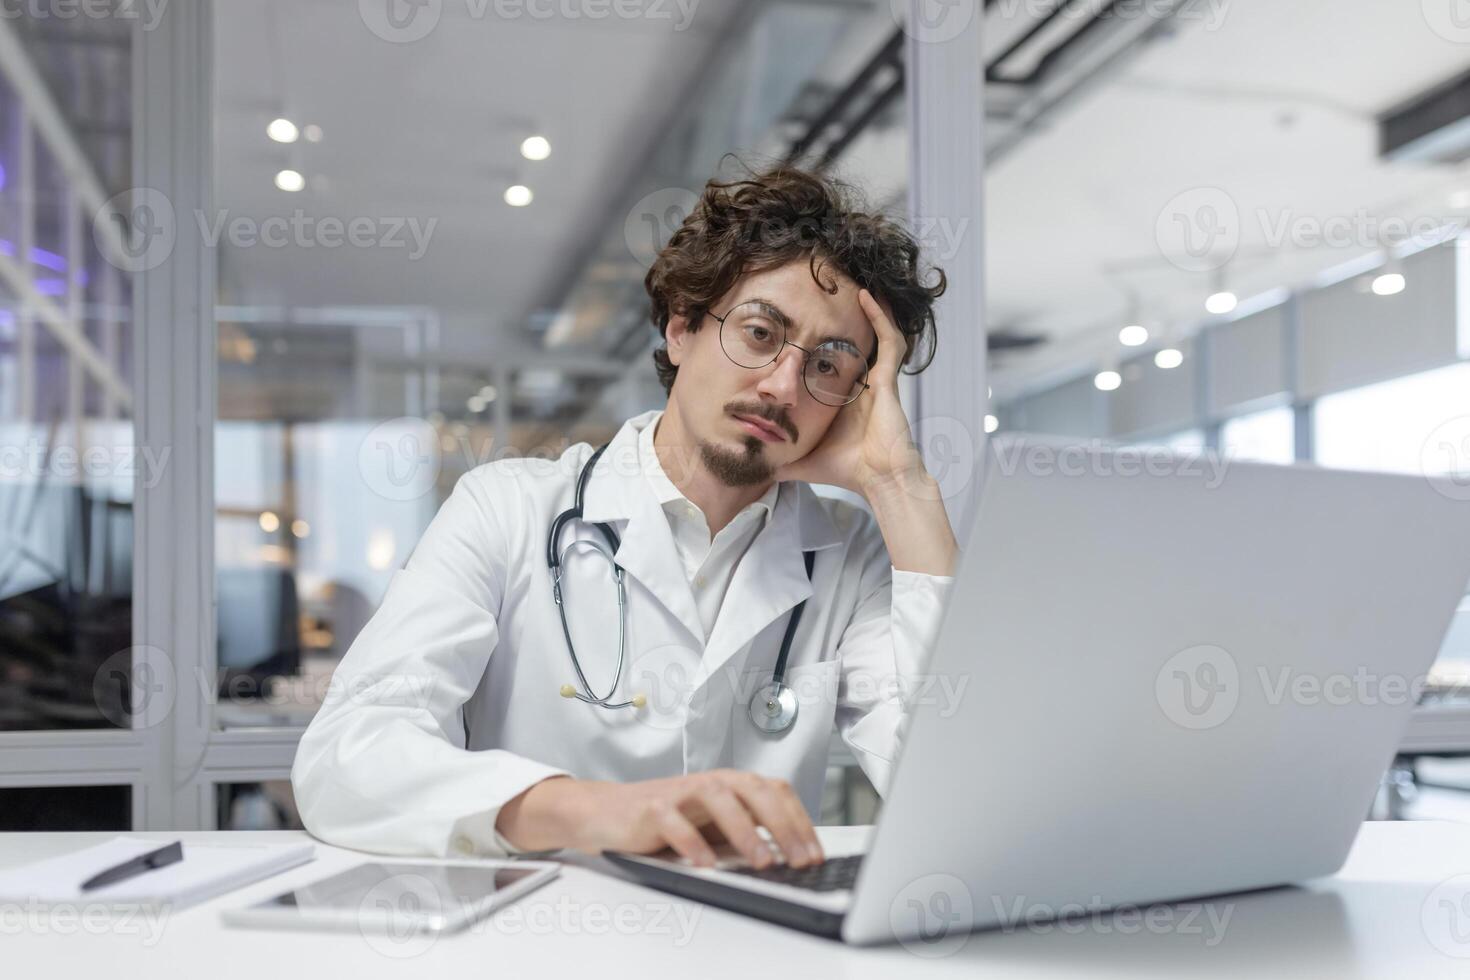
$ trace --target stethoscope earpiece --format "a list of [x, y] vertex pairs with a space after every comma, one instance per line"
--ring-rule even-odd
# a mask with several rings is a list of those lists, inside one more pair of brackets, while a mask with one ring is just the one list
[[[604, 444], [585, 462], [577, 482], [573, 507], [557, 516], [552, 523], [547, 546], [547, 562], [552, 575], [553, 595], [561, 620], [570, 658], [581, 689], [568, 682], [559, 688], [560, 696], [611, 709], [629, 707], [640, 709], [647, 705], [647, 697], [636, 692], [629, 701], [615, 702], [611, 699], [618, 686], [625, 664], [625, 614], [626, 598], [623, 570], [617, 566], [615, 558], [620, 542], [616, 533], [607, 523], [595, 523], [609, 546], [605, 549], [592, 541], [574, 541], [559, 555], [557, 545], [563, 525], [582, 518], [585, 489], [591, 470], [609, 444]], [[608, 694], [602, 698], [594, 695], [582, 669], [573, 644], [565, 608], [565, 597], [561, 589], [561, 564], [566, 554], [579, 543], [591, 547], [607, 559], [612, 568], [618, 591], [619, 629], [617, 670]], [[790, 728], [797, 715], [798, 705], [793, 691], [783, 683], [791, 642], [805, 605], [804, 599], [793, 611], [787, 625], [771, 682], [756, 692], [749, 704], [750, 717], [757, 728], [766, 733], [778, 734]], [[810, 581], [815, 553], [808, 551], [802, 555]]]
[[571, 683], [561, 685], [559, 690], [560, 696], [567, 699], [577, 699], [607, 707], [631, 706], [636, 709], [645, 707], [647, 702], [646, 696], [641, 693], [635, 693], [631, 699], [621, 705], [604, 704], [600, 701], [580, 696], [577, 690]]

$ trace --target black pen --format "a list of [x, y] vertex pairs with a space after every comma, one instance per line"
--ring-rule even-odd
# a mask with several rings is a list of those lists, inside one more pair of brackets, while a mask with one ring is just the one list
[[81, 890], [86, 891], [105, 885], [128, 879], [144, 872], [179, 862], [183, 859], [182, 843], [178, 841], [106, 869], [82, 883]]

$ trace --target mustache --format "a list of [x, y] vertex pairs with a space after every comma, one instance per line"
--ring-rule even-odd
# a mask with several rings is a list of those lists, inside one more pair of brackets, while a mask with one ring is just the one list
[[758, 403], [747, 403], [731, 402], [726, 404], [725, 409], [727, 413], [744, 415], [769, 421], [784, 430], [794, 444], [799, 438], [796, 428], [785, 411], [775, 406], [769, 406]]

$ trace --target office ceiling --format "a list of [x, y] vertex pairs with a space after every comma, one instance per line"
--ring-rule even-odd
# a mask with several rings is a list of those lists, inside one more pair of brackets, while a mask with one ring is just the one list
[[1197, 207], [1222, 200], [1208, 189], [1224, 190], [1239, 213], [1239, 242], [1226, 281], [1242, 297], [1277, 286], [1301, 284], [1324, 270], [1372, 252], [1365, 246], [1271, 247], [1281, 228], [1358, 221], [1357, 215], [1419, 219], [1470, 213], [1449, 203], [1455, 190], [1470, 190], [1466, 168], [1383, 162], [1378, 157], [1375, 115], [1470, 67], [1470, 31], [1436, 33], [1420, 3], [1336, 3], [1331, 0], [1230, 0], [1175, 19], [1171, 30], [1146, 43], [1115, 76], [1101, 81], [1038, 129], [992, 170], [987, 179], [987, 274], [989, 325], [1046, 332], [1051, 343], [998, 360], [993, 369], [998, 398], [1059, 375], [1092, 369], [1098, 355], [1117, 350], [1116, 331], [1129, 314], [1127, 289], [1137, 291], [1146, 322], [1189, 324], [1206, 318], [1202, 300], [1212, 291], [1211, 274], [1170, 264], [1159, 244], [1159, 222], [1173, 222], [1171, 202], [1184, 193], [1185, 212], [1209, 220]]
[[[358, 11], [384, 6], [332, 0], [230, 0], [216, 4], [216, 205], [233, 217], [289, 217], [299, 207], [312, 216], [377, 221], [365, 240], [402, 240], [403, 247], [301, 247], [293, 230], [287, 247], [224, 247], [220, 279], [225, 303], [263, 305], [394, 305], [435, 307], [469, 350], [491, 351], [502, 326], [523, 319], [551, 284], [570, 275], [567, 265], [603, 214], [609, 189], [622, 186], [702, 65], [736, 4], [698, 4], [686, 24], [677, 3], [656, 5], [664, 19], [496, 17], [497, 3], [433, 2], [418, 9], [438, 16], [432, 30], [421, 39], [397, 44], [375, 34]], [[323, 128], [320, 143], [274, 144], [265, 129], [276, 115]], [[551, 139], [551, 157], [535, 164], [520, 158], [518, 143], [533, 131]], [[520, 180], [536, 194], [532, 206], [514, 209], [501, 200], [504, 187]], [[273, 175], [285, 166], [302, 172], [308, 186], [294, 195], [275, 188]], [[416, 249], [410, 220], [427, 231], [427, 249]], [[543, 10], [549, 5], [523, 4], [506, 9]]]
[[[288, 215], [298, 205], [317, 215], [438, 221], [424, 257], [408, 262], [406, 249], [227, 248], [222, 276], [227, 303], [433, 305], [446, 316], [446, 345], [488, 354], [510, 338], [557, 285], [570, 281], [590, 236], [604, 232], [608, 199], [626, 186], [723, 39], [738, 5], [705, 1], [684, 31], [667, 21], [476, 19], [478, 5], [444, 2], [436, 29], [416, 43], [389, 44], [366, 27], [355, 4], [328, 0], [235, 0], [217, 5], [217, 205], [244, 216]], [[1177, 196], [1217, 187], [1238, 210], [1241, 232], [1227, 282], [1242, 295], [1301, 281], [1371, 250], [1368, 246], [1269, 247], [1268, 237], [1285, 222], [1350, 219], [1362, 208], [1371, 216], [1455, 215], [1449, 195], [1470, 185], [1465, 168], [1381, 162], [1376, 147], [1376, 114], [1470, 66], [1470, 39], [1425, 18], [1425, 5], [1304, 0], [1222, 0], [1198, 3], [1035, 126], [987, 175], [987, 295], [990, 328], [1047, 335], [1046, 345], [996, 357], [994, 378], [999, 398], [1084, 370], [1118, 347], [1113, 340], [1135, 294], [1146, 323], [1198, 324], [1212, 277], [1172, 265], [1161, 251], [1159, 227]], [[890, 133], [877, 152], [857, 141], [842, 168], [888, 194], [904, 182]], [[265, 123], [279, 114], [324, 127], [322, 142], [285, 147], [264, 138]], [[554, 152], [541, 164], [520, 160], [515, 147], [528, 126], [547, 132]], [[500, 190], [517, 173], [533, 187], [537, 201], [521, 210], [503, 204]], [[309, 187], [295, 196], [275, 189], [271, 177], [284, 165], [305, 173]], [[852, 4], [854, 16], [887, 16], [885, 4]]]

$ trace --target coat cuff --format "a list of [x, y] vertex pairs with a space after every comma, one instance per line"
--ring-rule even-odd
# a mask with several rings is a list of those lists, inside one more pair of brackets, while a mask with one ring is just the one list
[[895, 638], [895, 667], [900, 676], [913, 676], [923, 671], [937, 640], [937, 634], [955, 582], [955, 576], [942, 576], [892, 568], [892, 626]]
[[[530, 851], [517, 847], [495, 828], [502, 805], [461, 817], [451, 828], [446, 854], [453, 856], [488, 857], [507, 857], [530, 856], [554, 853], [557, 849], [542, 851]], [[564, 770], [526, 760], [525, 784], [506, 798], [507, 803], [533, 786], [549, 778], [572, 775]]]

